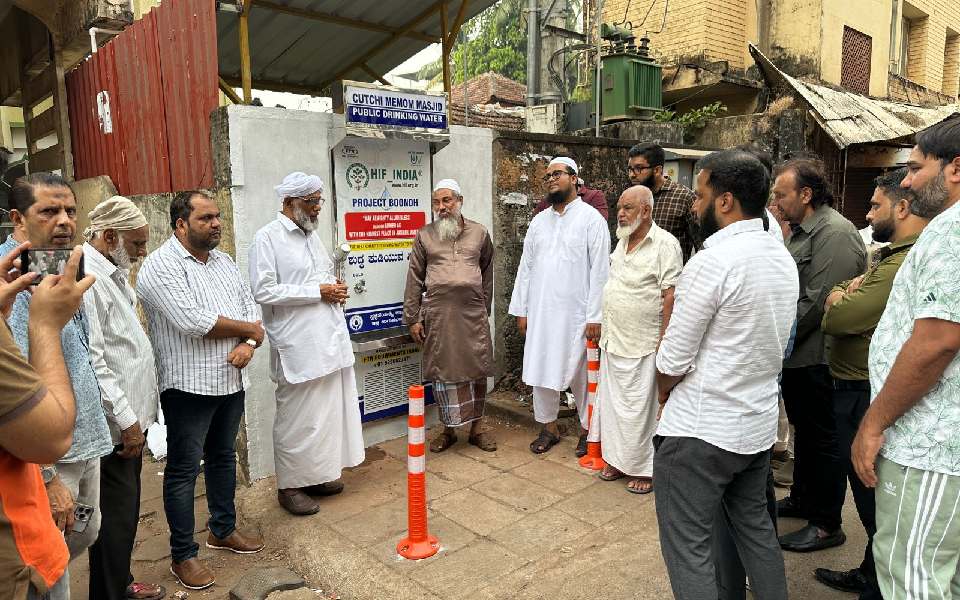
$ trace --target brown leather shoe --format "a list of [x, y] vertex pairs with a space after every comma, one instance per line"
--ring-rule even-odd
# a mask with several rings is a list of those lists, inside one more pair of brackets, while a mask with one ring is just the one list
[[330, 496], [338, 494], [342, 492], [344, 488], [344, 485], [342, 481], [337, 480], [300, 488], [302, 492], [309, 496]]
[[177, 579], [182, 586], [189, 589], [198, 590], [208, 588], [214, 584], [215, 578], [212, 572], [198, 558], [194, 557], [178, 563], [176, 562], [171, 562], [170, 571]]
[[294, 488], [292, 489], [283, 489], [279, 490], [277, 495], [279, 504], [288, 512], [293, 515], [302, 516], [311, 515], [317, 513], [320, 508], [318, 504], [301, 490]]
[[235, 553], [242, 554], [250, 554], [259, 552], [264, 548], [264, 544], [261, 538], [257, 536], [246, 535], [237, 530], [224, 539], [217, 538], [209, 532], [206, 544], [208, 548], [228, 550]]

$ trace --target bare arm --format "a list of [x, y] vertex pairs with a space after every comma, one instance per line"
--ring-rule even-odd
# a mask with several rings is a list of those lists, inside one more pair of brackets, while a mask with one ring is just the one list
[[259, 343], [263, 342], [264, 331], [259, 321], [255, 322], [240, 321], [221, 316], [218, 316], [213, 328], [201, 337], [209, 339], [240, 338], [247, 339], [253, 339]]
[[673, 311], [674, 301], [675, 293], [674, 295], [675, 287], [670, 287], [662, 292], [663, 305], [662, 306], [662, 322], [660, 334], [661, 341], [669, 324]]

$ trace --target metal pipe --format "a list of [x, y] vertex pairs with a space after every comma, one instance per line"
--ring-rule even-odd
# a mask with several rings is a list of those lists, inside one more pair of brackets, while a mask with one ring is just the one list
[[91, 53], [97, 53], [98, 47], [96, 37], [96, 33], [103, 33], [113, 35], [118, 35], [123, 32], [120, 31], [95, 27], [89, 28], [89, 33], [91, 45]]
[[540, 53], [540, 36], [539, 19], [540, 9], [538, 0], [528, 0], [527, 15], [527, 78], [527, 106], [535, 106], [539, 99]]
[[598, 0], [595, 20], [596, 22], [596, 74], [595, 97], [595, 133], [596, 137], [600, 137], [600, 131], [601, 117], [600, 113], [601, 103], [600, 99], [601, 93], [601, 70], [602, 66], [601, 57], [601, 17], [604, 0]]

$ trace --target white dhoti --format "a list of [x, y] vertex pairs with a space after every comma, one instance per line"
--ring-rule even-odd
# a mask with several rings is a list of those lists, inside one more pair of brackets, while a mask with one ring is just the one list
[[598, 405], [603, 460], [627, 475], [635, 477], [652, 477], [654, 452], [652, 440], [656, 430], [658, 405], [656, 379], [656, 352], [639, 359], [621, 357], [608, 352], [601, 352], [601, 359], [597, 401]]
[[363, 462], [365, 456], [357, 391], [353, 366], [337, 370], [325, 376], [298, 384], [288, 383], [283, 377], [282, 368], [277, 372], [276, 413], [273, 432], [275, 465], [278, 489], [300, 488], [340, 479], [342, 469], [358, 465]]
[[[559, 414], [561, 393], [565, 390], [556, 390], [544, 387], [532, 386], [533, 401], [535, 420], [540, 423], [550, 423], [557, 420]], [[574, 397], [581, 425], [584, 429], [588, 428], [587, 372], [586, 368], [587, 356], [584, 350], [582, 360], [575, 370], [569, 385], [571, 392]]]

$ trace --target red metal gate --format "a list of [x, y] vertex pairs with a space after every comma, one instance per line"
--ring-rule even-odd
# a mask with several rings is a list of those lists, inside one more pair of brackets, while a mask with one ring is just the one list
[[66, 77], [76, 179], [109, 174], [120, 193], [128, 195], [177, 191], [195, 188], [209, 188], [214, 184], [210, 140], [210, 113], [218, 107], [218, 86], [215, 0], [166, 0], [89, 57]]

